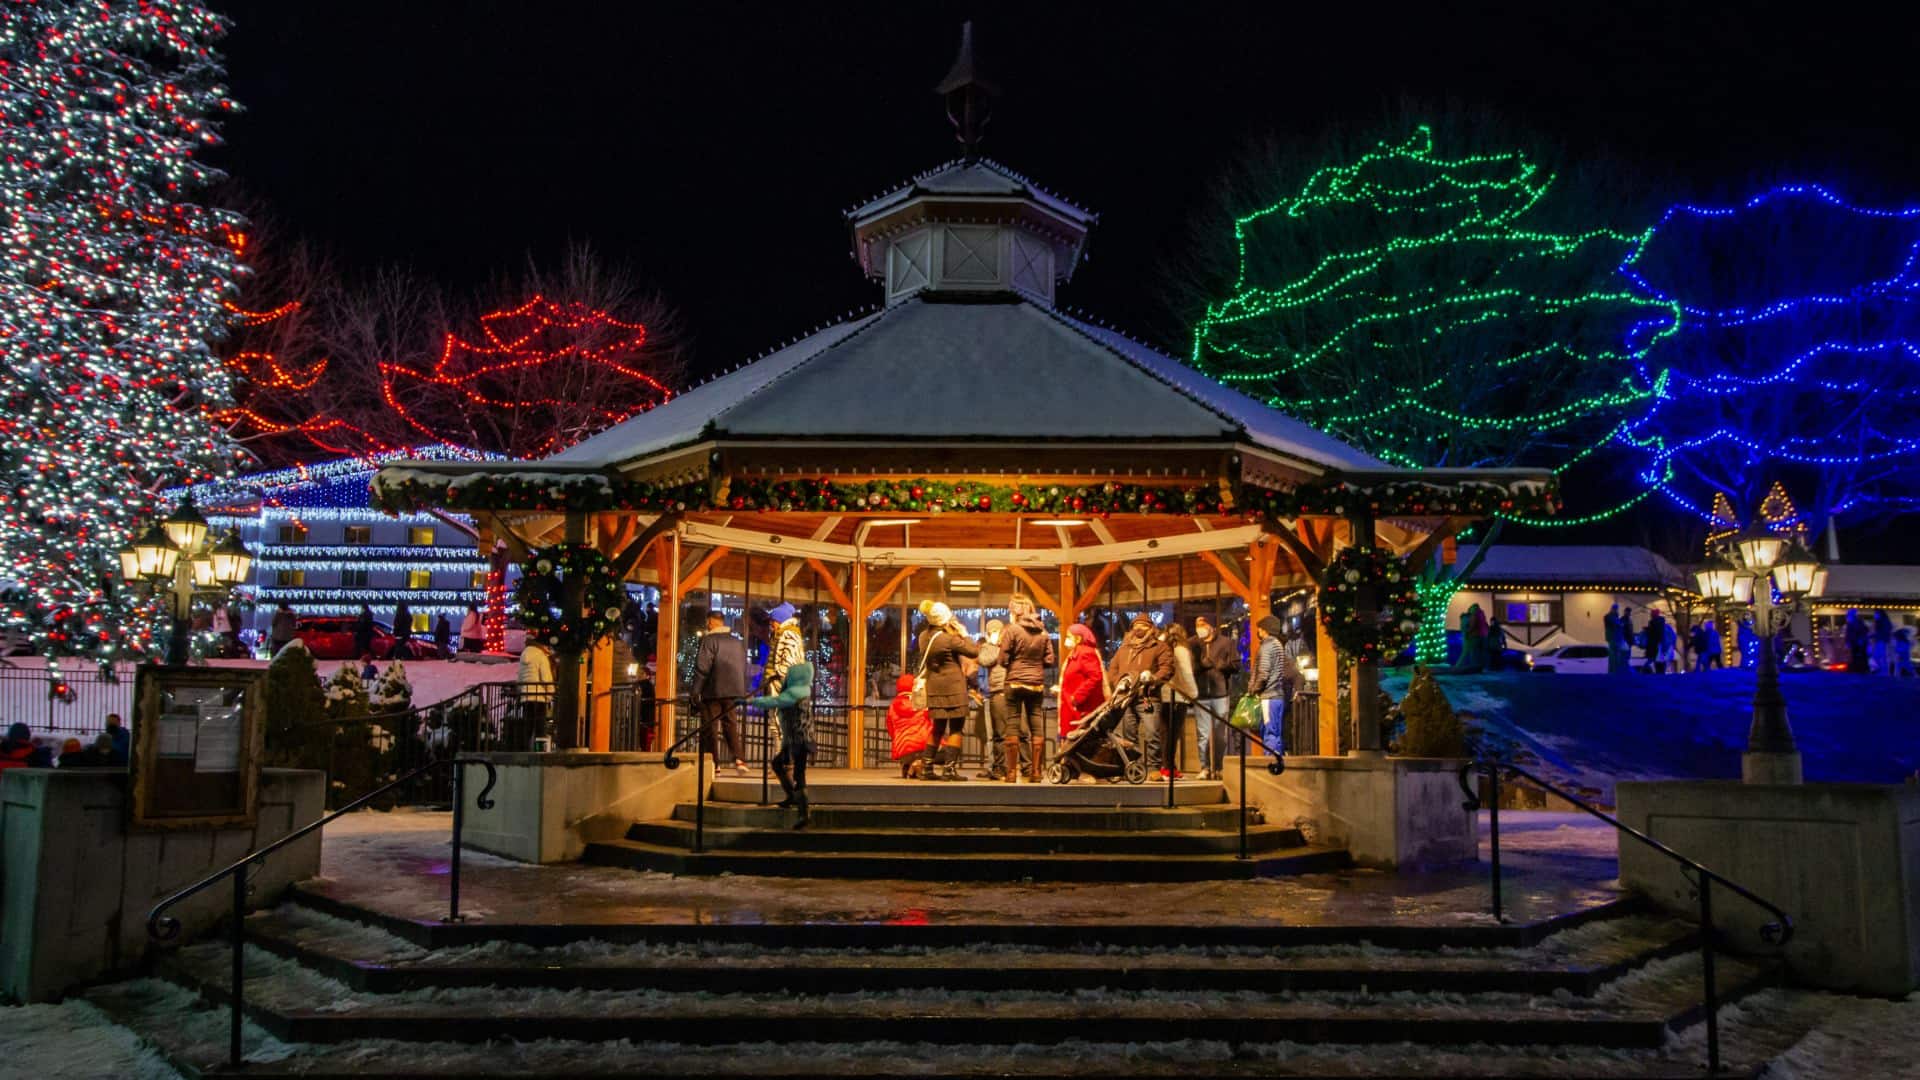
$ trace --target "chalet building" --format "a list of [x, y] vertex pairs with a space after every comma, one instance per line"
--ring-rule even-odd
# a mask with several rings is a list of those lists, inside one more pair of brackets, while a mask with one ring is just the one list
[[[1468, 576], [1466, 586], [1454, 596], [1449, 611], [1449, 629], [1458, 628], [1460, 616], [1477, 603], [1488, 618], [1502, 621], [1511, 647], [1533, 651], [1574, 643], [1600, 644], [1605, 641], [1603, 618], [1614, 603], [1634, 610], [1635, 624], [1643, 626], [1652, 607], [1683, 618], [1697, 599], [1690, 574], [1648, 549], [1630, 546], [1600, 545], [1547, 546], [1495, 544]], [[1476, 555], [1475, 545], [1460, 545], [1456, 559], [1464, 564]]]

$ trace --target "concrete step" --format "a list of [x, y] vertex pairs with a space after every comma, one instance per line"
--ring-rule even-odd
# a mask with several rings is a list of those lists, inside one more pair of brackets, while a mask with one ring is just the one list
[[[1239, 833], [1219, 830], [1167, 829], [1140, 831], [992, 828], [887, 828], [827, 827], [817, 820], [801, 831], [790, 828], [797, 815], [781, 811], [757, 827], [706, 827], [701, 835], [704, 850], [776, 852], [1023, 855], [1072, 854], [1131, 856], [1180, 855], [1238, 855]], [[637, 823], [628, 830], [627, 839], [656, 846], [692, 850], [696, 831], [690, 822], [667, 820]], [[1251, 854], [1304, 847], [1306, 842], [1299, 829], [1262, 825], [1249, 827], [1246, 840]]]
[[1260, 853], [1244, 861], [1231, 854], [1040, 854], [1036, 853], [908, 851], [712, 850], [697, 855], [684, 848], [628, 839], [588, 844], [581, 859], [591, 864], [679, 874], [746, 874], [766, 876], [933, 881], [1158, 882], [1248, 879], [1258, 877], [1322, 872], [1351, 866], [1351, 857], [1344, 848], [1310, 845]]
[[[808, 792], [814, 806], [850, 805], [949, 806], [1119, 807], [1142, 808], [1166, 807], [1169, 787], [1163, 780], [1139, 784], [1079, 781], [1069, 784], [1009, 784], [987, 781], [938, 782], [900, 779], [888, 773], [875, 771], [869, 777], [837, 770], [809, 779]], [[762, 796], [762, 781], [758, 775], [749, 777], [719, 776], [713, 780], [709, 796], [714, 802], [758, 805]], [[1173, 785], [1175, 806], [1221, 805], [1227, 802], [1225, 785], [1217, 781], [1182, 780]], [[781, 796], [776, 782], [768, 788], [774, 801]]]
[[[813, 827], [823, 829], [948, 829], [1103, 830], [1132, 833], [1159, 830], [1236, 830], [1239, 806], [1228, 804], [1184, 806], [1169, 810], [1163, 806], [1143, 807], [1086, 806], [825, 804], [812, 806]], [[789, 828], [793, 815], [777, 807], [710, 802], [703, 807], [707, 828]], [[691, 802], [675, 806], [672, 819], [692, 823], [697, 807]], [[772, 797], [777, 801], [781, 794], [776, 787]]]
[[[1069, 994], [1004, 991], [993, 994], [900, 991], [857, 995], [711, 994], [488, 988], [380, 995], [344, 991], [340, 984], [258, 949], [249, 949], [248, 1017], [285, 1042], [326, 1044], [360, 1040], [462, 1043], [551, 1039], [591, 1042], [627, 1040], [690, 1046], [898, 1042], [905, 1034], [925, 1044], [974, 1047], [1056, 1044], [1070, 1039], [1097, 1043], [1174, 1042], [1209, 1033], [1247, 1044], [1302, 1043], [1462, 1045], [1472, 1043], [1652, 1050], [1662, 1046], [1670, 1030], [1698, 1016], [1697, 965], [1688, 977], [1685, 959], [1670, 960], [1627, 992], [1590, 999], [1546, 998], [1508, 994], [1463, 995], [1090, 993]], [[161, 963], [162, 975], [217, 1002], [227, 997], [229, 970], [225, 945], [189, 946]], [[1727, 957], [1720, 966], [1723, 999], [1732, 1002], [1772, 977], [1771, 966]]]
[[248, 918], [248, 938], [260, 948], [360, 991], [382, 994], [430, 988], [493, 987], [684, 992], [846, 994], [942, 988], [957, 991], [1144, 991], [1300, 993], [1320, 991], [1591, 996], [1604, 984], [1643, 964], [1696, 948], [1696, 936], [1688, 925], [1658, 916], [1633, 916], [1560, 934], [1535, 948], [1422, 952], [1357, 946], [1280, 949], [1197, 949], [1153, 948], [1037, 951], [1030, 948], [982, 945], [929, 949], [748, 951], [725, 946], [584, 943], [547, 949], [486, 946], [432, 950], [291, 904]]

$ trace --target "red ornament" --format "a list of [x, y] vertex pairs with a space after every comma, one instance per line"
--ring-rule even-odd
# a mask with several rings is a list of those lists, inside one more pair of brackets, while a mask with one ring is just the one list
[[978, 508], [983, 511], [991, 509], [991, 500], [989, 496], [981, 495], [977, 501]]

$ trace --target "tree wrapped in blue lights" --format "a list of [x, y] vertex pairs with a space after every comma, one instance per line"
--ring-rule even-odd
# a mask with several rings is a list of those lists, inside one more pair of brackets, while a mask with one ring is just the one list
[[[1194, 329], [1192, 361], [1199, 368], [1395, 465], [1430, 468], [1529, 465], [1565, 471], [1605, 448], [1650, 405], [1659, 381], [1626, 346], [1630, 326], [1672, 326], [1673, 306], [1635, 293], [1617, 271], [1643, 237], [1593, 224], [1588, 190], [1547, 209], [1556, 177], [1521, 150], [1442, 154], [1428, 126], [1314, 173], [1289, 197], [1235, 220], [1238, 270], [1229, 296], [1212, 302]], [[1451, 568], [1429, 567], [1420, 583], [1423, 619], [1417, 642], [1422, 660], [1444, 662], [1447, 605], [1474, 563]], [[1498, 521], [1478, 545], [1477, 562], [1497, 536]], [[1658, 335], [1639, 336], [1638, 350]]]
[[219, 119], [231, 109], [212, 44], [225, 30], [222, 21], [199, 4], [177, 0], [37, 0], [10, 4], [0, 23], [0, 387], [0, 579], [9, 582], [4, 621], [30, 630], [45, 653], [108, 657], [145, 648], [148, 631], [141, 604], [115, 585], [115, 552], [156, 509], [165, 484], [224, 474], [231, 463], [231, 446], [208, 413], [230, 403], [230, 378], [208, 346], [225, 332], [237, 272], [238, 218], [191, 202], [193, 194], [221, 176], [198, 157], [218, 142]]
[[1777, 524], [1817, 534], [1834, 521], [1909, 512], [1920, 502], [1920, 209], [1889, 210], [1854, 205], [1818, 185], [1785, 185], [1764, 191], [1735, 207], [1674, 206], [1666, 212], [1647, 243], [1623, 268], [1643, 296], [1684, 306], [1681, 332], [1651, 340], [1643, 363], [1665, 369], [1669, 379], [1658, 405], [1624, 436], [1648, 455], [1641, 477], [1683, 507], [1712, 522], [1716, 494], [1751, 514], [1777, 482], [1793, 494], [1799, 520]]

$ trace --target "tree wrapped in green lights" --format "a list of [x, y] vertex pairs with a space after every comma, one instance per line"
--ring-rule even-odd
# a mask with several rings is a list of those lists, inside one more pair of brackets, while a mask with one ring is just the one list
[[230, 403], [230, 377], [208, 346], [226, 331], [235, 278], [238, 218], [191, 202], [192, 194], [221, 176], [197, 157], [218, 143], [219, 120], [230, 108], [213, 44], [225, 25], [202, 5], [178, 0], [38, 0], [10, 5], [0, 24], [0, 360], [0, 578], [11, 585], [0, 608], [7, 623], [30, 632], [46, 655], [82, 654], [104, 659], [143, 651], [148, 644], [147, 607], [117, 585], [115, 552], [156, 512], [162, 487], [224, 473], [232, 464], [232, 446], [208, 413]]
[[[1384, 142], [1346, 163], [1322, 167], [1285, 199], [1234, 220], [1237, 267], [1230, 295], [1209, 303], [1193, 332], [1192, 363], [1206, 372], [1396, 465], [1428, 468], [1526, 465], [1564, 471], [1598, 452], [1649, 406], [1660, 378], [1637, 370], [1637, 354], [1677, 323], [1677, 307], [1634, 294], [1617, 270], [1643, 240], [1641, 235], [1556, 221], [1543, 208], [1556, 179], [1523, 151], [1443, 156], [1429, 127], [1420, 126], [1404, 139]], [[1525, 518], [1501, 513], [1482, 538], [1474, 559], [1452, 568], [1428, 567], [1420, 580], [1424, 616], [1417, 643], [1423, 661], [1444, 661], [1446, 605], [1507, 521]], [[1654, 325], [1628, 349], [1629, 328]]]

